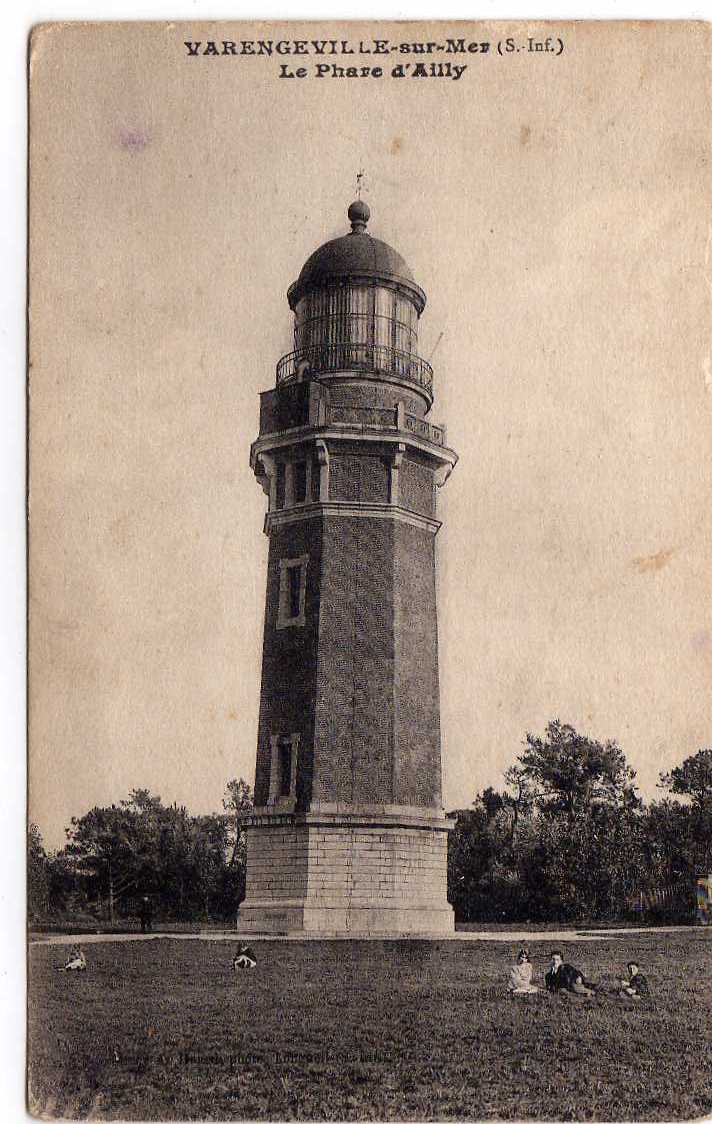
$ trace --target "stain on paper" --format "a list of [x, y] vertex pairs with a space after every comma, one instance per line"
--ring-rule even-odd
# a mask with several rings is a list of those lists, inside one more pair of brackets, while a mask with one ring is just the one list
[[633, 559], [633, 564], [639, 573], [655, 572], [660, 570], [666, 566], [675, 553], [675, 547], [667, 550], [662, 550], [653, 555], [640, 557]]
[[150, 142], [150, 137], [146, 130], [139, 128], [121, 128], [119, 131], [119, 144], [121, 148], [132, 153], [137, 153], [143, 151]]

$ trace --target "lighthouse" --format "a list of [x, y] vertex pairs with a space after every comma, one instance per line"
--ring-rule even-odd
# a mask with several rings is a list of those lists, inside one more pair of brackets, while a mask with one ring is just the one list
[[250, 449], [251, 466], [268, 499], [264, 530], [269, 539], [254, 811], [244, 823], [247, 843], [247, 893], [239, 912], [239, 928], [244, 932], [339, 934], [444, 934], [453, 930], [453, 912], [446, 895], [448, 820], [442, 808], [436, 591], [436, 496], [457, 461], [442, 426], [432, 423], [433, 371], [418, 353], [418, 325], [427, 299], [399, 252], [369, 233], [369, 207], [359, 199], [347, 209], [351, 231], [322, 245], [309, 257], [286, 295], [294, 320], [294, 349], [277, 362], [275, 387], [260, 395], [259, 436]]

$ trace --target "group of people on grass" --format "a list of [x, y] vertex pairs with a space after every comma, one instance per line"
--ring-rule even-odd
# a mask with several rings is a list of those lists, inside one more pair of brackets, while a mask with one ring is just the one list
[[[604, 989], [588, 980], [580, 970], [569, 963], [564, 962], [562, 952], [556, 949], [551, 955], [550, 966], [544, 977], [545, 990], [550, 993], [559, 993], [590, 997], [605, 991], [622, 997], [641, 998], [649, 995], [648, 983], [635, 960], [627, 963], [627, 976], [618, 979], [612, 987]], [[522, 948], [510, 970], [508, 980], [508, 990], [512, 995], [533, 994], [544, 990], [533, 982], [533, 966], [527, 949]], [[239, 971], [246, 968], [256, 968], [257, 959], [250, 945], [240, 945], [232, 961], [234, 970]], [[71, 950], [65, 963], [59, 970], [64, 972], [85, 971], [87, 967], [86, 957], [80, 946], [75, 946]]]
[[[580, 970], [563, 960], [563, 956], [561, 950], [555, 950], [551, 955], [550, 966], [544, 977], [545, 991], [555, 994], [559, 993], [590, 997], [606, 990], [621, 997], [639, 998], [649, 995], [648, 984], [636, 961], [630, 961], [627, 965], [627, 976], [618, 979], [612, 987], [604, 989], [588, 980]], [[533, 968], [527, 949], [522, 948], [510, 970], [508, 982], [508, 990], [512, 995], [530, 994], [540, 992], [542, 988], [532, 982]]]
[[[58, 970], [63, 972], [86, 971], [87, 963], [85, 955], [80, 946], [73, 946], [64, 965], [60, 966]], [[257, 963], [256, 957], [250, 945], [240, 945], [232, 961], [233, 968], [237, 971], [247, 968], [255, 968]]]

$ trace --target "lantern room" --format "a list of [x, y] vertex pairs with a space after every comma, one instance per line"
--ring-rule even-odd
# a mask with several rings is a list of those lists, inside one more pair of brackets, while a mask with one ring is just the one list
[[417, 353], [418, 321], [427, 300], [400, 254], [387, 244], [373, 237], [365, 230], [371, 214], [367, 205], [359, 199], [348, 208], [351, 233], [325, 243], [310, 256], [287, 295], [294, 317], [294, 350], [278, 362], [277, 383], [357, 373], [358, 377], [396, 383], [421, 392], [426, 400], [426, 410], [432, 403], [432, 368]]

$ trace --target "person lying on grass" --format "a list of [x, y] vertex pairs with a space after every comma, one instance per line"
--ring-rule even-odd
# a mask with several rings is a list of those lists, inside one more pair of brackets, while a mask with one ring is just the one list
[[621, 997], [625, 996], [638, 998], [649, 995], [649, 987], [646, 977], [640, 973], [638, 963], [630, 961], [627, 965], [628, 976], [619, 981], [620, 987], [619, 993]]
[[518, 954], [516, 962], [510, 969], [508, 984], [508, 989], [511, 994], [527, 994], [536, 993], [540, 990], [537, 986], [532, 984], [532, 965], [529, 958], [528, 950], [522, 948]]
[[237, 955], [233, 959], [233, 966], [236, 971], [246, 968], [255, 968], [257, 963], [255, 955], [249, 945], [244, 945], [239, 948]]
[[564, 962], [561, 951], [552, 952], [550, 968], [545, 977], [546, 990], [552, 993], [570, 993], [581, 995], [591, 996], [595, 994], [595, 987], [591, 982], [586, 980], [582, 972], [570, 964]]
[[79, 945], [71, 950], [68, 958], [64, 965], [59, 968], [60, 971], [86, 971], [87, 965], [85, 956]]

